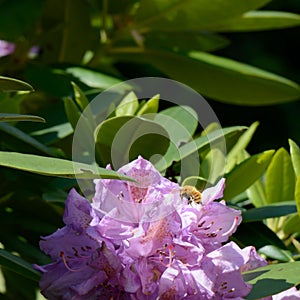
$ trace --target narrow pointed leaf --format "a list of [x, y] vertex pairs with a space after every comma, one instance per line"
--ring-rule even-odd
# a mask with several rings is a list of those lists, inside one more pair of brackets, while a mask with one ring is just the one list
[[6, 152], [0, 151], [0, 166], [2, 166], [16, 169], [48, 176], [53, 176], [69, 178], [83, 178], [87, 179], [102, 178], [109, 178], [129, 180], [131, 179], [127, 176], [121, 175], [116, 172], [102, 168], [97, 167], [94, 165], [89, 165], [56, 158], [45, 157], [41, 156], [11, 152]]
[[34, 90], [32, 86], [27, 83], [23, 81], [12, 78], [11, 78], [0, 76], [0, 92], [20, 91], [27, 91], [29, 92]]
[[139, 105], [137, 97], [134, 92], [129, 92], [122, 100], [117, 107], [115, 112], [116, 116], [123, 116], [130, 115], [134, 115], [137, 110], [139, 106]]
[[272, 11], [250, 11], [236, 18], [230, 19], [225, 21], [221, 23], [213, 24], [210, 28], [210, 30], [219, 32], [242, 31], [256, 31], [263, 30], [278, 29], [292, 27], [300, 25], [300, 15], [286, 12]]
[[44, 118], [38, 116], [30, 115], [18, 114], [4, 113], [0, 113], [0, 122], [9, 122], [20, 121], [24, 121], [39, 122], [44, 123], [46, 122]]
[[143, 106], [138, 110], [137, 115], [140, 116], [144, 114], [153, 114], [157, 113], [159, 106], [159, 102], [160, 96], [159, 94], [152, 97], [152, 98], [145, 102]]
[[34, 270], [31, 265], [20, 257], [12, 254], [4, 249], [0, 249], [0, 265], [4, 268], [6, 268], [23, 276], [37, 282], [40, 278], [40, 274], [39, 272]]
[[224, 193], [224, 199], [231, 199], [244, 191], [259, 178], [260, 178], [269, 164], [271, 160], [274, 153], [273, 149], [259, 154], [252, 156], [245, 160], [241, 163], [236, 166], [230, 173], [226, 174], [226, 187]]
[[293, 140], [289, 139], [290, 151], [290, 153], [294, 170], [297, 177], [300, 177], [300, 149], [299, 147]]

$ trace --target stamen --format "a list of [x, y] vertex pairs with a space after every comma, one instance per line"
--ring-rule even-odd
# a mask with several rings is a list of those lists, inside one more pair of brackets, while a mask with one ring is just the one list
[[231, 227], [229, 228], [227, 232], [222, 233], [222, 236], [230, 235], [231, 233], [238, 224], [238, 221], [239, 219], [237, 215], [234, 219], [234, 222], [233, 222]]
[[67, 269], [71, 272], [76, 272], [81, 271], [84, 267], [84, 266], [80, 268], [75, 270], [71, 268], [68, 264], [66, 260], [66, 258], [63, 251], [60, 253], [60, 257], [61, 257], [64, 264]]

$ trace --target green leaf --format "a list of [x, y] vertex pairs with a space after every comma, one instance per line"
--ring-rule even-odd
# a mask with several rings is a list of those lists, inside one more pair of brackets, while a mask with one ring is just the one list
[[11, 0], [4, 0], [0, 2], [0, 35], [2, 39], [14, 39], [24, 35], [27, 30], [31, 29], [41, 14], [44, 6], [45, 0], [29, 0], [25, 1]]
[[62, 100], [64, 101], [64, 106], [67, 117], [73, 129], [75, 130], [76, 126], [78, 121], [81, 116], [81, 112], [82, 113], [79, 108], [73, 100], [74, 99], [68, 98], [70, 97], [66, 97]]
[[138, 110], [137, 115], [140, 116], [144, 114], [153, 114], [157, 113], [159, 106], [159, 102], [160, 96], [161, 95], [157, 94], [143, 104], [141, 108]]
[[242, 215], [243, 217], [243, 222], [247, 222], [260, 221], [269, 218], [279, 217], [291, 214], [296, 212], [297, 210], [295, 203], [291, 201], [292, 202], [282, 202], [272, 205], [263, 206], [258, 208], [254, 208], [243, 211]]
[[300, 16], [296, 14], [286, 12], [272, 11], [249, 11], [241, 16], [231, 19], [225, 21], [220, 23], [212, 24], [209, 29], [213, 31], [221, 32], [240, 31], [254, 31], [263, 30], [278, 29], [292, 27], [300, 25]]
[[139, 106], [138, 98], [137, 97], [134, 92], [129, 92], [122, 100], [116, 108], [115, 112], [116, 116], [127, 116], [134, 115], [137, 110]]
[[228, 173], [234, 166], [237, 162], [237, 158], [240, 153], [244, 150], [245, 150], [252, 138], [254, 133], [256, 130], [259, 124], [259, 122], [254, 122], [241, 136], [237, 142], [230, 151], [227, 156], [226, 169]]
[[283, 262], [289, 262], [293, 260], [291, 252], [287, 250], [283, 250], [280, 248], [276, 246], [272, 245], [267, 245], [259, 249], [259, 254], [262, 254], [274, 260], [277, 260]]
[[245, 160], [241, 163], [236, 166], [230, 173], [226, 174], [226, 187], [224, 191], [224, 199], [231, 199], [247, 189], [250, 186], [259, 178], [260, 178], [271, 161], [274, 152], [273, 150], [269, 150], [253, 156], [252, 156]]
[[25, 91], [30, 92], [34, 90], [32, 86], [27, 83], [17, 79], [0, 76], [0, 92], [22, 91]]
[[224, 1], [213, 0], [209, 1], [203, 0], [141, 0], [139, 8], [136, 17], [137, 27], [143, 30], [155, 29], [160, 30], [162, 27], [165, 30], [186, 30], [206, 28], [209, 24], [213, 24], [218, 20], [225, 20], [239, 15], [247, 11], [255, 9], [262, 6], [270, 1], [267, 0], [252, 0], [248, 1], [230, 0], [222, 0]]
[[246, 223], [242, 222], [233, 236], [234, 240], [237, 240], [238, 244], [244, 247], [249, 246], [253, 246], [259, 249], [267, 245], [273, 245], [278, 247], [282, 249], [287, 249], [285, 245], [279, 237], [266, 225], [262, 222], [248, 222]]
[[39, 142], [39, 141], [27, 134], [15, 127], [5, 123], [0, 123], [0, 131], [4, 132], [10, 136], [11, 136], [35, 149], [41, 152], [50, 156], [57, 156], [57, 153], [52, 149]]
[[206, 52], [215, 51], [221, 49], [229, 45], [230, 41], [224, 37], [210, 32], [188, 31], [170, 31], [164, 32], [162, 27], [160, 32], [150, 31], [144, 35], [144, 46], [147, 48], [163, 49], [172, 51], [177, 52], [188, 52], [192, 50], [203, 51], [208, 51]]
[[297, 209], [299, 215], [300, 217], [300, 175], [298, 178], [297, 176], [295, 187], [295, 198]]
[[164, 155], [168, 148], [170, 143], [167, 131], [160, 125], [152, 121], [140, 117], [126, 116], [120, 117], [113, 117], [102, 122], [95, 130], [96, 150], [102, 164], [112, 163], [116, 169], [141, 155], [146, 159], [155, 159], [155, 155], [158, 155], [157, 159], [160, 155]]
[[258, 299], [276, 294], [300, 283], [300, 275], [299, 270], [300, 266], [300, 262], [293, 262], [287, 263], [273, 264], [246, 272], [243, 275], [244, 280], [249, 283], [254, 285], [249, 295], [247, 295], [247, 299], [251, 300]]
[[246, 192], [252, 204], [256, 207], [260, 207], [266, 205], [266, 199], [264, 186], [260, 178], [257, 181], [246, 190]]
[[[122, 81], [114, 77], [109, 76], [98, 71], [93, 70], [91, 69], [80, 67], [69, 67], [65, 69], [65, 72], [72, 75], [83, 83], [91, 87], [105, 89], [109, 88], [116, 84], [121, 83]], [[122, 92], [121, 90], [120, 93]]]
[[80, 107], [81, 111], [85, 111], [84, 110], [89, 104], [89, 102], [87, 98], [83, 92], [75, 82], [71, 82], [74, 92], [75, 100], [78, 106]]
[[300, 149], [299, 147], [293, 140], [289, 139], [290, 151], [290, 153], [294, 170], [296, 176], [299, 177], [300, 177]]
[[165, 74], [171, 78], [186, 84], [204, 95], [222, 102], [231, 104], [255, 106], [266, 105], [273, 105], [299, 99], [300, 95], [300, 89], [299, 85], [292, 81], [282, 77], [255, 67], [226, 58], [202, 52], [192, 52], [187, 56], [165, 51], [156, 51], [147, 49], [141, 54], [136, 53], [134, 54], [128, 52], [118, 57], [138, 61], [149, 62]]
[[78, 0], [67, 0], [63, 2], [64, 6], [64, 20], [60, 20], [64, 22], [63, 33], [59, 55], [59, 61], [61, 62], [76, 63], [80, 64], [86, 51], [91, 45], [92, 32], [92, 28], [90, 22], [90, 13], [88, 4], [84, 1]]
[[90, 179], [99, 178], [107, 178], [127, 180], [131, 180], [129, 177], [119, 174], [116, 172], [95, 166], [56, 158], [52, 158], [28, 154], [19, 153], [11, 152], [6, 152], [0, 151], [0, 166], [2, 166], [20, 170], [39, 174], [49, 176], [57, 176], [57, 177]]
[[40, 274], [39, 272], [34, 270], [31, 265], [20, 257], [12, 254], [4, 249], [0, 249], [0, 265], [2, 265], [2, 267], [6, 268], [21, 275], [34, 281], [38, 282], [40, 278]]
[[282, 229], [286, 236], [287, 235], [291, 235], [296, 233], [300, 233], [300, 219], [299, 214], [294, 213], [291, 217], [286, 220], [285, 221], [282, 227]]
[[294, 173], [290, 157], [288, 153], [284, 148], [279, 148], [281, 149], [277, 150], [267, 170], [266, 175], [266, 182], [265, 186], [266, 192], [266, 201], [268, 204], [273, 203], [292, 200], [294, 199], [295, 179]]
[[9, 122], [20, 121], [24, 121], [39, 122], [44, 123], [46, 122], [44, 118], [37, 116], [32, 115], [16, 114], [4, 113], [0, 113], [0, 122]]

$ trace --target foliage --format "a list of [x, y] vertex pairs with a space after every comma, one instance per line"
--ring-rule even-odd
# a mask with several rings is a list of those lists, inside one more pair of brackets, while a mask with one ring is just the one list
[[[300, 150], [296, 142], [289, 140], [290, 149], [267, 150], [261, 153], [249, 154], [246, 149], [257, 127], [257, 121], [248, 127], [234, 126], [221, 129], [212, 125], [199, 129], [195, 111], [189, 107], [179, 106], [164, 107], [159, 95], [160, 91], [150, 99], [140, 99], [127, 88], [114, 97], [116, 106], [103, 106], [104, 119], [87, 110], [90, 102], [98, 93], [125, 79], [121, 64], [140, 65], [149, 74], [167, 76], [186, 84], [205, 96], [225, 103], [256, 106], [277, 104], [299, 99], [300, 89], [298, 84], [280, 76], [228, 58], [218, 56], [212, 52], [227, 46], [230, 42], [222, 33], [227, 32], [243, 32], [293, 27], [300, 24], [300, 15], [282, 12], [258, 10], [270, 1], [265, 0], [233, 1], [190, 0], [186, 1], [164, 0], [88, 1], [78, 0], [28, 0], [21, 2], [2, 0], [0, 4], [0, 39], [14, 43], [16, 47], [12, 54], [0, 57], [0, 129], [1, 136], [0, 145], [0, 225], [2, 229], [0, 256], [3, 277], [0, 281], [0, 299], [35, 299], [39, 276], [31, 267], [32, 263], [45, 264], [50, 260], [38, 248], [39, 239], [62, 226], [61, 218], [68, 189], [79, 186], [74, 178], [90, 181], [97, 176], [104, 178], [120, 178], [120, 174], [105, 169], [106, 163], [113, 163], [110, 156], [116, 134], [128, 121], [132, 124], [119, 147], [120, 159], [114, 169], [139, 155], [152, 160], [159, 171], [182, 184], [197, 182], [197, 188], [216, 183], [223, 171], [227, 182], [224, 197], [230, 205], [242, 211], [244, 221], [233, 238], [241, 247], [253, 245], [273, 263], [259, 273], [244, 275], [250, 283], [254, 283], [253, 298], [261, 297], [265, 291], [277, 292], [278, 285], [270, 285], [269, 279], [282, 281], [289, 277], [289, 286], [300, 284], [300, 278], [294, 270], [298, 264], [300, 249], [299, 239], [300, 209]], [[81, 145], [95, 143], [96, 165], [88, 159], [74, 167], [72, 160], [72, 142], [77, 123], [83, 121], [87, 134]], [[180, 177], [180, 166], [193, 155], [200, 159], [201, 167], [198, 173]], [[171, 124], [161, 122], [167, 117], [177, 121], [187, 132], [179, 137]], [[226, 165], [222, 153], [210, 147], [211, 143], [219, 143], [224, 138], [226, 143]], [[155, 134], [142, 135], [140, 139], [129, 139], [150, 128]], [[285, 273], [277, 274], [278, 262], [284, 263]], [[33, 53], [32, 46], [39, 46], [38, 53]]]

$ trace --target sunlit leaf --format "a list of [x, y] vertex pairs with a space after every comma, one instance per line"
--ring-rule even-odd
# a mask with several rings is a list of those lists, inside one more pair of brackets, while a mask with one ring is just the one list
[[[251, 300], [258, 299], [272, 295], [276, 294], [300, 283], [300, 274], [298, 271], [300, 267], [300, 262], [293, 262], [287, 263], [274, 264], [263, 267], [249, 271], [243, 274], [244, 280], [249, 283], [254, 285], [249, 295], [247, 295], [247, 299]], [[276, 284], [273, 283], [276, 282]]]
[[125, 96], [116, 108], [115, 112], [116, 116], [123, 116], [130, 115], [134, 115], [137, 110], [139, 106], [138, 100], [136, 94], [135, 96], [134, 92], [130, 92]]
[[264, 186], [260, 178], [255, 183], [250, 186], [246, 191], [248, 196], [251, 201], [252, 204], [256, 207], [260, 207], [266, 205], [266, 198], [265, 193]]
[[130, 179], [129, 177], [119, 174], [113, 171], [98, 167], [81, 163], [74, 162], [66, 160], [55, 158], [46, 157], [28, 154], [17, 153], [13, 152], [6, 152], [0, 151], [0, 166], [12, 168], [24, 171], [31, 172], [43, 175], [52, 176], [64, 177], [69, 178], [84, 178], [88, 179], [99, 178], [107, 178], [122, 179], [126, 180]]
[[252, 156], [245, 160], [241, 163], [236, 166], [230, 173], [226, 174], [226, 187], [224, 193], [224, 199], [230, 199], [244, 191], [259, 178], [260, 178], [269, 164], [271, 160], [274, 153], [273, 149], [259, 154]]
[[265, 183], [266, 191], [266, 203], [273, 203], [292, 200], [294, 199], [295, 179], [294, 173], [290, 157], [288, 153], [284, 148], [279, 148], [281, 149], [277, 150], [267, 170], [266, 175], [266, 185]]
[[159, 94], [154, 96], [143, 104], [141, 108], [138, 110], [137, 115], [140, 116], [144, 114], [153, 114], [157, 113], [159, 106], [159, 102], [160, 96]]
[[277, 260], [283, 262], [289, 262], [293, 260], [292, 255], [292, 254], [290, 251], [281, 249], [280, 248], [273, 245], [267, 245], [259, 249], [259, 253], [264, 255], [274, 260]]
[[290, 153], [294, 170], [297, 177], [300, 177], [300, 151], [299, 147], [293, 140], [289, 139], [290, 151]]

